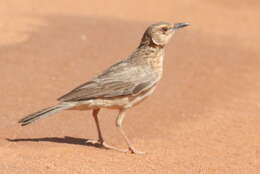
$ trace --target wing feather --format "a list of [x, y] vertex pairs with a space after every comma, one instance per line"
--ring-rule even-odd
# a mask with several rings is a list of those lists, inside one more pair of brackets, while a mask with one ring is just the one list
[[106, 71], [92, 80], [85, 83], [66, 94], [58, 99], [60, 101], [76, 101], [93, 99], [98, 98], [108, 98], [124, 96], [129, 95], [135, 95], [152, 87], [158, 82], [158, 75], [149, 69], [151, 68], [143, 67], [132, 66], [126, 62], [122, 62], [112, 66]]

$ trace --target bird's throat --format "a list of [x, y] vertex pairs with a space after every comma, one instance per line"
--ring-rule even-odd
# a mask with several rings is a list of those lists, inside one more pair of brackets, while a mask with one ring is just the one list
[[165, 49], [160, 47], [152, 47], [148, 45], [144, 45], [142, 46], [137, 48], [135, 52], [130, 56], [130, 59], [134, 62], [140, 65], [145, 65], [150, 66], [150, 67], [159, 71], [162, 71], [163, 65], [164, 55]]

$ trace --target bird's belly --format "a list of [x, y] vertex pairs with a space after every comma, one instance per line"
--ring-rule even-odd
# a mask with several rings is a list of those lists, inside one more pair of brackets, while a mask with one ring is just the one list
[[132, 107], [140, 103], [149, 96], [153, 93], [156, 87], [157, 86], [155, 86], [151, 88], [146, 91], [143, 92], [136, 96], [135, 96], [129, 100], [129, 103], [124, 107], [128, 108]]
[[86, 110], [98, 108], [120, 109], [125, 109], [130, 108], [140, 103], [146, 98], [152, 94], [155, 88], [156, 87], [153, 87], [135, 96], [130, 96], [118, 97], [106, 99], [95, 99], [84, 101], [78, 102], [76, 106], [70, 109], [75, 110]]

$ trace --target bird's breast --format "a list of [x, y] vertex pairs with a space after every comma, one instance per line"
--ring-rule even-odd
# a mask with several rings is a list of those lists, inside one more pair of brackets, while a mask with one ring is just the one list
[[153, 69], [155, 72], [156, 70], [156, 72], [161, 74], [163, 71], [163, 67], [164, 55], [165, 54], [161, 53], [153, 57], [151, 57], [148, 61], [148, 62]]

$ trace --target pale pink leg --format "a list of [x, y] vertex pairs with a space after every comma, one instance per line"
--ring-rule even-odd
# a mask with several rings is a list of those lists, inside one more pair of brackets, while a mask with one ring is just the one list
[[118, 116], [116, 120], [116, 125], [120, 132], [126, 142], [131, 153], [142, 154], [146, 153], [145, 152], [137, 151], [132, 145], [130, 141], [126, 135], [123, 129], [122, 128], [122, 123], [125, 116], [125, 110], [120, 110]]
[[98, 140], [88, 140], [87, 143], [89, 143], [99, 145], [107, 149], [111, 149], [116, 150], [122, 152], [127, 152], [127, 150], [123, 150], [110, 145], [106, 144], [102, 135], [100, 127], [98, 118], [98, 114], [100, 110], [101, 109], [94, 109], [93, 111], [93, 115], [97, 129], [98, 133]]

